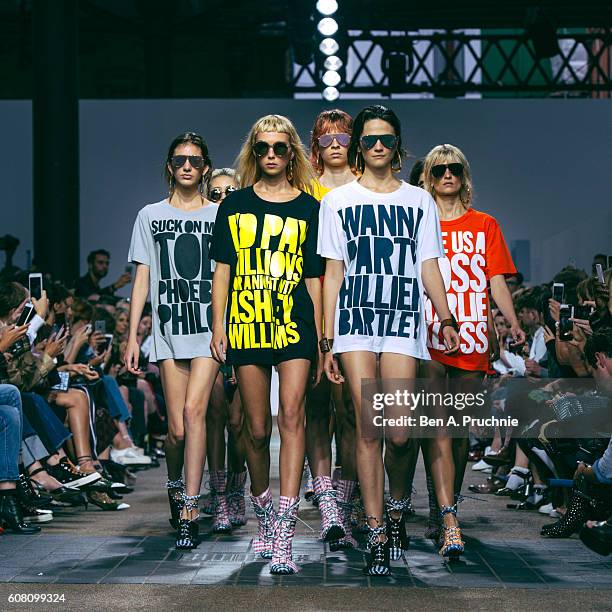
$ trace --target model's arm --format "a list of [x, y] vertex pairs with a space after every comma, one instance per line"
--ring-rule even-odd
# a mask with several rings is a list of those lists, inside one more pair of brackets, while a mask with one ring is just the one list
[[135, 277], [131, 292], [129, 332], [127, 345], [124, 358], [124, 363], [126, 368], [130, 373], [135, 374], [139, 373], [138, 365], [140, 348], [137, 341], [137, 332], [139, 324], [149, 291], [150, 269], [148, 265], [138, 263], [137, 265]]
[[503, 273], [490, 277], [491, 293], [494, 301], [511, 326], [511, 332], [515, 345], [520, 345], [525, 343], [525, 333], [520, 326], [515, 312], [511, 293], [508, 288]]
[[[325, 277], [323, 287], [323, 306], [325, 337], [332, 340], [334, 336], [334, 328], [336, 304], [340, 288], [344, 279], [345, 269], [343, 260], [326, 259], [326, 264]], [[345, 380], [340, 373], [337, 362], [333, 357], [333, 352], [331, 351], [325, 354], [324, 369], [327, 376], [330, 381], [338, 384]]]
[[[423, 284], [440, 320], [451, 319], [451, 314], [448, 305], [444, 283], [439, 267], [437, 258], [431, 258], [422, 262], [421, 273]], [[459, 347], [459, 340], [457, 332], [452, 326], [445, 326], [442, 330], [442, 334], [447, 349], [445, 352], [448, 354], [455, 352]]]
[[[322, 298], [321, 281], [319, 277], [305, 278], [305, 284], [313, 304], [316, 330], [317, 334], [317, 340], [322, 339], [322, 323], [323, 317]], [[314, 375], [313, 384], [316, 386], [319, 382], [321, 377], [323, 364], [323, 358], [318, 348], [318, 358], [316, 370]]]
[[227, 336], [224, 327], [224, 319], [229, 289], [230, 275], [230, 265], [225, 263], [217, 262], [213, 276], [212, 291], [213, 334], [210, 347], [213, 358], [220, 363], [225, 363], [226, 354], [228, 343]]

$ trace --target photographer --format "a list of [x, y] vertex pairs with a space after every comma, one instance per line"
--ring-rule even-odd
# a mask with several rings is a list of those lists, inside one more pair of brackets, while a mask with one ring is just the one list
[[77, 280], [75, 284], [75, 295], [92, 301], [96, 301], [102, 296], [114, 296], [115, 292], [132, 281], [131, 273], [125, 272], [113, 283], [106, 287], [100, 287], [100, 281], [107, 276], [110, 262], [110, 253], [102, 248], [89, 253], [87, 258], [88, 268], [88, 272]]

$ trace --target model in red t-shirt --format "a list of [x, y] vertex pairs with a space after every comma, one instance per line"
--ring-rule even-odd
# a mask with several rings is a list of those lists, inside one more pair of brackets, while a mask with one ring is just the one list
[[[454, 355], [445, 354], [439, 335], [440, 321], [430, 300], [426, 304], [426, 316], [428, 331], [428, 346], [433, 360], [422, 364], [424, 376], [429, 378], [482, 379], [489, 368], [489, 337], [488, 333], [489, 287], [494, 301], [511, 325], [511, 334], [516, 344], [524, 343], [525, 336], [519, 325], [504, 276], [517, 273], [497, 221], [490, 215], [471, 208], [472, 192], [471, 173], [466, 157], [457, 147], [447, 144], [434, 147], [426, 157], [423, 170], [425, 187], [433, 196], [437, 205], [446, 257], [440, 260], [440, 267], [444, 280], [450, 309], [457, 321], [460, 343], [460, 350]], [[463, 544], [456, 517], [456, 500], [460, 492], [468, 455], [467, 433], [462, 439], [441, 434], [425, 442], [424, 447], [444, 525], [442, 549], [454, 554], [463, 552]]]

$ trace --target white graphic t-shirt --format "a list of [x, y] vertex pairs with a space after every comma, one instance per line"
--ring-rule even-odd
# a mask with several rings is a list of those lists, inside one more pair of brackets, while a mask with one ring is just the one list
[[364, 188], [357, 180], [332, 191], [323, 198], [321, 205], [318, 240], [318, 253], [326, 258], [344, 261], [345, 276], [339, 292], [335, 318], [333, 352], [340, 353], [353, 351], [392, 352], [408, 355], [421, 359], [430, 359], [426, 344], [426, 330], [423, 312], [423, 288], [421, 278], [421, 265], [423, 261], [444, 256], [436, 205], [430, 195], [424, 190], [402, 182], [400, 188], [391, 193], [376, 193]]

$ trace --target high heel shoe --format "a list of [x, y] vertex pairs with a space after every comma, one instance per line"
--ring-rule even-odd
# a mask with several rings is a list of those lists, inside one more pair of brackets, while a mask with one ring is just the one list
[[5, 490], [0, 492], [0, 526], [19, 534], [29, 535], [40, 532], [41, 528], [37, 526], [28, 524], [24, 519], [17, 495], [16, 490]]
[[43, 485], [36, 481], [33, 477], [42, 472], [46, 472], [45, 468], [41, 467], [36, 469], [30, 473], [29, 481], [33, 489], [40, 494], [44, 493], [51, 497], [52, 501], [50, 505], [60, 505], [79, 506], [83, 505], [87, 510], [88, 502], [84, 494], [77, 489], [68, 488], [63, 485], [51, 491], [47, 490]]
[[48, 506], [53, 500], [53, 498], [45, 492], [40, 492], [34, 488], [29, 478], [24, 473], [20, 473], [20, 477], [16, 484], [17, 495], [20, 502], [27, 505], [32, 508], [43, 508]]
[[[442, 544], [438, 553], [443, 557], [456, 558], [464, 553], [465, 547], [459, 526], [454, 526], [448, 527], [443, 524], [442, 529]], [[440, 515], [443, 522], [445, 514], [451, 514], [456, 517], [457, 513], [457, 503], [453, 506], [442, 506], [441, 508]]]
[[555, 523], [543, 526], [541, 530], [541, 536], [551, 538], [568, 538], [580, 528], [584, 523], [587, 517], [587, 510], [590, 502], [590, 498], [580, 491], [574, 489], [574, 491], [566, 512], [561, 519]]
[[170, 516], [169, 521], [173, 529], [177, 530], [179, 526], [179, 521], [182, 508], [184, 489], [184, 482], [180, 478], [177, 480], [168, 480], [165, 485], [167, 489], [168, 498], [171, 516]]
[[[196, 549], [199, 544], [199, 526], [197, 522], [199, 515], [192, 519], [180, 518], [178, 522], [177, 537], [175, 547], [180, 550]], [[193, 510], [198, 510], [199, 495], [189, 496], [183, 493], [183, 506], [189, 514]]]
[[[386, 517], [387, 521], [386, 528], [387, 541], [391, 560], [396, 560], [400, 559], [404, 551], [408, 550], [410, 540], [406, 533], [405, 518], [404, 511], [409, 507], [410, 501], [408, 497], [398, 501], [391, 497], [387, 500], [386, 509]], [[396, 519], [392, 517], [392, 512], [400, 512], [400, 517]]]
[[377, 527], [373, 528], [368, 525], [368, 543], [367, 545], [369, 553], [368, 560], [365, 568], [363, 568], [363, 574], [371, 576], [387, 576], [391, 573], [390, 566], [390, 554], [387, 540], [381, 540], [381, 536], [385, 535], [386, 529], [377, 518], [368, 516], [367, 519], [372, 519], [376, 521]]

